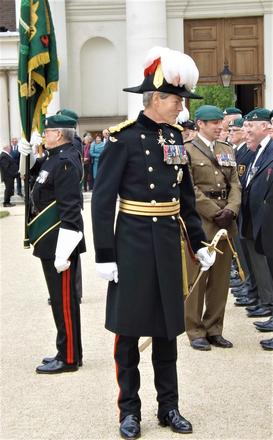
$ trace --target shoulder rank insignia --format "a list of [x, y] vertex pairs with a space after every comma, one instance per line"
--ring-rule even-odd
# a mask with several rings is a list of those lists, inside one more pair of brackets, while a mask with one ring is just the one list
[[183, 127], [181, 125], [177, 124], [172, 124], [171, 126], [177, 129], [182, 132], [184, 131]]
[[109, 136], [109, 140], [112, 142], [116, 142], [119, 140], [117, 138], [113, 136]]
[[135, 118], [134, 120], [126, 120], [115, 126], [109, 128], [109, 132], [112, 133], [119, 132], [125, 128], [129, 126], [134, 124], [136, 122]]

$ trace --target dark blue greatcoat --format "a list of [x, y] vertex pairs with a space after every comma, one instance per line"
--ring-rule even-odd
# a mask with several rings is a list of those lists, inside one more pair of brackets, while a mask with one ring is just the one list
[[[176, 216], [150, 217], [118, 213], [115, 231], [114, 226], [117, 196], [129, 200], [145, 202], [168, 202], [180, 199], [182, 217], [186, 223], [193, 250], [197, 251], [202, 246], [201, 241], [206, 239], [202, 229], [200, 219], [195, 209], [195, 197], [187, 165], [167, 165], [163, 160], [163, 150], [158, 141], [160, 128], [167, 143], [181, 145], [182, 139], [180, 130], [167, 124], [157, 124], [147, 117], [141, 112], [135, 122], [119, 131], [112, 134], [100, 158], [98, 172], [92, 198], [92, 217], [94, 242], [97, 262], [117, 262], [119, 274], [119, 283], [109, 282], [106, 311], [106, 328], [115, 333], [127, 336], [153, 336], [173, 338], [184, 331], [184, 320], [180, 234], [179, 224]], [[183, 170], [182, 183], [178, 182], [178, 170]]]
[[[34, 255], [43, 259], [54, 259], [59, 231], [60, 228], [83, 232], [83, 222], [81, 213], [82, 203], [81, 181], [82, 173], [82, 166], [79, 152], [69, 142], [58, 147], [48, 150], [47, 156], [37, 161], [31, 170], [31, 174], [37, 177], [32, 189], [31, 196], [31, 202], [32, 214], [37, 215], [49, 205], [56, 200], [60, 215], [61, 223], [45, 235], [34, 247]], [[83, 238], [75, 249], [73, 253], [77, 254], [85, 251], [85, 243]]]

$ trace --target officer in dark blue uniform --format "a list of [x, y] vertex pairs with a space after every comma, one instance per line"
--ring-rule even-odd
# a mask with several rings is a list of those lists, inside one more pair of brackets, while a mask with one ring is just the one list
[[53, 358], [44, 358], [41, 365], [37, 367], [36, 373], [49, 374], [76, 371], [82, 363], [82, 351], [79, 301], [78, 303], [75, 284], [75, 273], [79, 254], [85, 250], [85, 245], [83, 237], [83, 222], [81, 214], [82, 200], [80, 183], [82, 176], [82, 166], [79, 152], [73, 146], [75, 120], [64, 115], [54, 115], [45, 120], [45, 143], [48, 154], [44, 158], [34, 161], [31, 148], [27, 142], [21, 142], [20, 151], [24, 156], [30, 153], [31, 173], [37, 177], [31, 192], [31, 209], [29, 226], [29, 238], [34, 247], [33, 254], [41, 259], [42, 265], [50, 296], [53, 315], [57, 329], [57, 355]]
[[[97, 270], [100, 276], [110, 281], [108, 290], [106, 312], [106, 328], [116, 334], [114, 355], [116, 363], [117, 379], [120, 391], [118, 399], [120, 414], [120, 434], [125, 440], [140, 437], [141, 403], [138, 393], [140, 386], [138, 339], [142, 336], [152, 336], [152, 356], [158, 404], [158, 419], [162, 426], [170, 426], [173, 431], [181, 433], [193, 432], [191, 423], [181, 416], [178, 409], [178, 393], [176, 363], [177, 357], [176, 336], [184, 332], [183, 289], [179, 215], [183, 216], [192, 246], [205, 269], [209, 268], [216, 256], [210, 255], [200, 242], [205, 239], [200, 219], [195, 209], [195, 199], [181, 134], [181, 127], [173, 125], [182, 107], [182, 97], [197, 97], [188, 90], [198, 78], [198, 72], [192, 59], [169, 49], [157, 48], [152, 54], [147, 56], [149, 62], [145, 71], [145, 78], [141, 86], [124, 89], [126, 91], [143, 94], [144, 109], [135, 121], [127, 121], [110, 130], [109, 140], [101, 156], [92, 199], [92, 215], [94, 242], [96, 253]], [[180, 80], [177, 65], [182, 73], [186, 65], [191, 73], [188, 78], [191, 86]], [[115, 233], [114, 226], [117, 195], [121, 196]], [[167, 74], [169, 67], [174, 71], [171, 75]], [[184, 271], [183, 276], [185, 282], [186, 275]]]

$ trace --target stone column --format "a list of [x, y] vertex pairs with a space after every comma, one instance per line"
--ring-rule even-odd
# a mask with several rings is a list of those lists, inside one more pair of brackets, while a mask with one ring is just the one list
[[57, 47], [57, 55], [60, 62], [59, 69], [59, 75], [58, 92], [54, 92], [53, 99], [48, 108], [48, 115], [55, 114], [60, 108], [68, 106], [66, 103], [68, 99], [67, 80], [68, 65], [67, 67], [67, 38], [66, 25], [65, 4], [65, 0], [49, 0], [49, 3], [53, 21], [55, 32]]
[[268, 13], [264, 15], [264, 66], [265, 72], [264, 70], [265, 76], [265, 102], [264, 106], [270, 109], [272, 108], [273, 96], [273, 78], [272, 74], [273, 58], [273, 47], [272, 43], [273, 39], [273, 13]]
[[[155, 46], [166, 46], [167, 37], [166, 22], [166, 0], [126, 0], [126, 21], [127, 29], [126, 33], [127, 43], [127, 72], [128, 74], [127, 83], [129, 87], [138, 85], [142, 83], [144, 76], [144, 72], [143, 63], [146, 55], [149, 49]], [[142, 95], [137, 95], [128, 93], [128, 118], [135, 118], [142, 107]]]
[[7, 72], [4, 70], [0, 70], [0, 98], [1, 106], [0, 129], [0, 147], [2, 147], [10, 143], [10, 139], [9, 118], [8, 93], [8, 91]]
[[21, 138], [21, 126], [19, 106], [18, 91], [18, 85], [17, 81], [18, 79], [18, 75], [17, 70], [11, 70], [8, 72], [9, 94], [9, 110], [10, 132], [10, 137], [14, 137]]

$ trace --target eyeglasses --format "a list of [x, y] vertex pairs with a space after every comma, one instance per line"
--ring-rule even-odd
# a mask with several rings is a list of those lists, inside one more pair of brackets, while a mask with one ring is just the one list
[[57, 128], [53, 129], [55, 128], [50, 129], [52, 128], [47, 128], [49, 129], [45, 129], [42, 134], [42, 136], [45, 136], [48, 132], [53, 131], [59, 131], [59, 129]]

